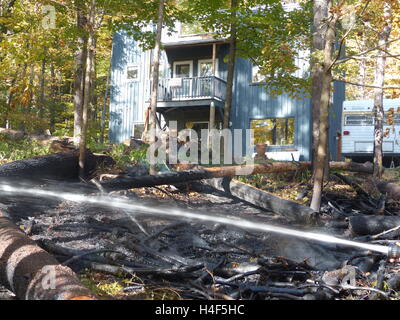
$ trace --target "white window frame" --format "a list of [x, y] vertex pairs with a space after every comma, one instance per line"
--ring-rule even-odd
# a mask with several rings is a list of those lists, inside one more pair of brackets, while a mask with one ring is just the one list
[[[350, 113], [348, 114], [344, 114], [344, 126], [352, 126], [363, 127], [374, 126], [375, 121], [374, 117], [372, 113]], [[349, 124], [348, 121], [348, 117], [352, 117], [353, 116], [363, 116], [367, 118], [371, 118], [372, 122], [372, 123]]]
[[[208, 62], [213, 63], [213, 59], [201, 59], [199, 60], [198, 61], [198, 76], [200, 77], [199, 73], [200, 69], [200, 67], [201, 63]], [[218, 70], [219, 70], [218, 67], [219, 66], [218, 63], [218, 59], [217, 60], [216, 58], [215, 75], [217, 78], [219, 73]]]
[[[140, 69], [139, 65], [135, 64], [129, 64], [131, 65], [127, 65], [126, 70], [126, 77], [127, 81], [132, 82], [136, 82], [140, 80]], [[135, 68], [137, 71], [137, 78], [133, 79], [129, 79], [128, 76], [128, 72], [130, 68]]]
[[176, 66], [178, 65], [182, 65], [189, 64], [190, 66], [190, 73], [189, 77], [192, 78], [193, 76], [193, 60], [187, 60], [185, 61], [174, 61], [173, 64], [173, 78], [176, 78]]
[[[133, 138], [135, 135], [135, 125], [143, 125], [144, 127], [145, 123], [142, 121], [134, 121], [132, 127], [132, 132], [131, 134]], [[141, 139], [141, 138], [142, 137], [138, 138]]]

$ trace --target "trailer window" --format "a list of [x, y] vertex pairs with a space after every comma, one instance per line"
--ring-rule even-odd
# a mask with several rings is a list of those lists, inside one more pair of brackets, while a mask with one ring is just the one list
[[345, 118], [345, 125], [350, 126], [364, 126], [373, 125], [373, 116], [371, 115], [346, 115]]

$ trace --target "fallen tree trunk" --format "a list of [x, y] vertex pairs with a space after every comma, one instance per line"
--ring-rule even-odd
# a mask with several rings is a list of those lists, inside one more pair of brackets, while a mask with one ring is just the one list
[[398, 184], [382, 181], [378, 183], [377, 186], [380, 192], [384, 194], [387, 194], [388, 197], [394, 200], [400, 200], [400, 187]]
[[[112, 191], [129, 189], [134, 188], [151, 187], [159, 185], [163, 185], [174, 184], [199, 180], [215, 178], [239, 176], [245, 176], [263, 173], [279, 173], [300, 170], [305, 170], [311, 168], [311, 162], [270, 162], [272, 163], [250, 165], [246, 166], [227, 166], [221, 167], [205, 168], [188, 171], [171, 172], [154, 175], [135, 177], [127, 175], [122, 175], [111, 180], [100, 182], [101, 186], [107, 191]], [[373, 168], [366, 164], [360, 164], [344, 162], [331, 162], [331, 169], [338, 169], [372, 173]]]
[[[208, 168], [204, 169], [212, 174], [214, 178], [229, 176], [237, 176], [253, 174], [266, 173], [280, 173], [290, 171], [304, 170], [311, 169], [311, 162], [307, 161], [299, 162], [290, 162], [286, 161], [280, 162], [277, 161], [264, 164], [258, 164], [243, 166], [229, 166]], [[368, 162], [363, 164], [351, 162], [330, 162], [330, 170], [344, 170], [365, 173], [373, 173], [373, 168], [372, 164]]]
[[122, 175], [117, 177], [113, 179], [100, 182], [101, 187], [108, 192], [112, 191], [146, 187], [151, 187], [159, 185], [167, 185], [176, 184], [184, 182], [189, 182], [199, 180], [212, 178], [211, 174], [207, 171], [203, 170], [195, 170], [191, 171], [172, 172], [153, 175], [149, 175], [143, 176], [133, 177], [126, 175]]
[[[73, 151], [69, 152], [57, 153], [43, 156], [39, 156], [7, 163], [0, 166], [0, 177], [1, 181], [8, 180], [16, 181], [14, 179], [29, 180], [54, 179], [77, 179], [79, 170], [78, 161], [79, 155], [79, 151]], [[87, 172], [88, 176], [102, 161], [110, 161], [111, 158], [107, 158], [106, 156], [97, 156], [88, 151], [86, 163]]]
[[11, 221], [0, 213], [0, 283], [15, 293], [19, 299], [34, 300], [96, 300], [87, 288], [82, 285], [76, 275], [70, 268], [60, 265], [56, 259], [38, 246], [15, 226]]
[[349, 228], [353, 235], [358, 236], [373, 235], [378, 234], [382, 232], [396, 227], [400, 225], [400, 217], [396, 216], [390, 216], [375, 215], [371, 216], [354, 216], [349, 218]]
[[331, 170], [343, 170], [356, 172], [372, 174], [373, 172], [373, 164], [370, 162], [361, 163], [351, 162], [331, 162], [330, 161], [329, 166]]
[[282, 215], [294, 222], [305, 224], [315, 224], [318, 219], [318, 214], [311, 209], [310, 207], [304, 206], [295, 202], [278, 197], [269, 193], [238, 181], [227, 178], [221, 179], [212, 179], [204, 181], [207, 184], [217, 189], [257, 206]]

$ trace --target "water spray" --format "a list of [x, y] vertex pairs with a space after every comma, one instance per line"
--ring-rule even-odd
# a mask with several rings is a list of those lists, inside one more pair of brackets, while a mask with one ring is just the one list
[[57, 192], [29, 187], [15, 187], [8, 184], [0, 184], [0, 192], [10, 193], [14, 193], [22, 195], [46, 198], [52, 198], [79, 203], [85, 203], [99, 205], [112, 208], [125, 210], [130, 215], [138, 212], [149, 215], [152, 214], [160, 216], [166, 216], [183, 219], [184, 218], [206, 222], [210, 222], [234, 226], [243, 229], [265, 232], [272, 232], [311, 240], [360, 248], [380, 253], [385, 255], [390, 259], [400, 259], [400, 241], [387, 246], [374, 244], [365, 243], [338, 238], [330, 235], [303, 231], [257, 222], [241, 219], [235, 217], [219, 216], [206, 214], [184, 210], [171, 208], [162, 208], [150, 207], [140, 204], [134, 204], [126, 200], [114, 197], [101, 195], [102, 196], [89, 196], [65, 192]]

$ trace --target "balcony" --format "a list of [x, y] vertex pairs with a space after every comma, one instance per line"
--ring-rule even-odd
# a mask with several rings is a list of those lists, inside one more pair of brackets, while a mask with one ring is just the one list
[[[159, 83], [158, 98], [158, 108], [168, 107], [193, 106], [209, 105], [212, 101], [216, 103], [217, 106], [222, 106], [225, 100], [226, 90], [226, 82], [218, 77], [212, 76], [205, 77], [176, 78], [164, 79], [160, 79]], [[151, 88], [150, 84], [147, 88]]]

